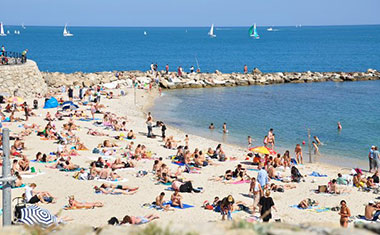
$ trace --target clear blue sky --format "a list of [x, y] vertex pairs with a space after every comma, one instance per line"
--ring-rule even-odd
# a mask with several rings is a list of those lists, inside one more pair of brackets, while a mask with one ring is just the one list
[[206, 26], [214, 23], [219, 26], [246, 26], [255, 22], [259, 25], [341, 25], [364, 24], [380, 24], [380, 0], [7, 0], [3, 0], [0, 4], [1, 9], [0, 20], [9, 25], [21, 24], [23, 22], [27, 25], [61, 25], [68, 23], [72, 26]]

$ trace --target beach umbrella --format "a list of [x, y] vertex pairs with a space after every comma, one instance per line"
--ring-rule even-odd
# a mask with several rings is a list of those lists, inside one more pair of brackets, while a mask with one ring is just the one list
[[265, 146], [258, 146], [260, 147], [255, 147], [249, 148], [249, 151], [261, 154], [274, 155], [278, 154], [273, 150]]
[[23, 103], [24, 101], [24, 99], [20, 97], [15, 96], [10, 98], [7, 100], [9, 103]]
[[27, 225], [35, 225], [45, 227], [45, 228], [54, 225], [58, 224], [58, 221], [56, 216], [51, 214], [48, 210], [33, 205], [26, 208], [21, 209], [21, 215], [20, 222], [21, 222]]

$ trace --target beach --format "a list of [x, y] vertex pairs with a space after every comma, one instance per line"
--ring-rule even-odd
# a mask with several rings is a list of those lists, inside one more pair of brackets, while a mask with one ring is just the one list
[[[98, 201], [104, 203], [104, 207], [86, 210], [63, 210], [61, 215], [70, 217], [74, 220], [68, 223], [104, 226], [111, 217], [122, 218], [126, 215], [141, 216], [149, 214], [156, 214], [161, 217], [156, 222], [163, 225], [174, 224], [196, 229], [197, 225], [216, 222], [220, 224], [221, 214], [202, 208], [204, 201], [212, 201], [216, 195], [222, 199], [231, 194], [236, 201], [242, 201], [248, 205], [252, 205], [252, 199], [243, 195], [249, 193], [249, 183], [227, 184], [209, 181], [213, 176], [223, 175], [225, 171], [229, 169], [234, 170], [239, 163], [244, 162], [248, 151], [241, 147], [223, 144], [223, 148], [228, 157], [234, 157], [238, 159], [219, 163], [215, 166], [208, 166], [201, 169], [199, 174], [182, 173], [181, 177], [192, 181], [194, 187], [203, 187], [204, 193], [181, 193], [184, 203], [195, 206], [191, 208], [165, 212], [142, 207], [143, 203], [152, 203], [161, 192], [165, 192], [165, 200], [169, 200], [172, 193], [167, 186], [161, 184], [157, 185], [151, 172], [154, 160], [146, 159], [138, 161], [135, 169], [117, 170], [117, 174], [128, 180], [119, 184], [131, 186], [140, 188], [135, 195], [107, 195], [94, 193], [93, 187], [98, 186], [102, 183], [95, 180], [89, 181], [82, 181], [73, 178], [74, 172], [61, 172], [56, 169], [46, 168], [50, 164], [31, 162], [32, 166], [40, 173], [31, 178], [23, 177], [24, 184], [37, 183], [36, 191], [47, 191], [57, 198], [57, 202], [53, 204], [41, 204], [40, 206], [54, 213], [62, 210], [64, 206], [68, 204], [68, 196], [74, 195], [77, 201], [93, 202]], [[376, 198], [375, 194], [360, 191], [356, 188], [347, 186], [339, 186], [350, 191], [341, 195], [325, 194], [317, 194], [313, 191], [318, 190], [318, 185], [325, 185], [332, 179], [336, 178], [338, 173], [350, 174], [351, 169], [337, 166], [319, 163], [307, 164], [306, 150], [304, 152], [304, 165], [297, 166], [302, 175], [306, 175], [305, 182], [291, 183], [297, 188], [271, 194], [278, 212], [273, 212], [273, 218], [288, 223], [326, 223], [339, 227], [339, 217], [338, 212], [329, 210], [321, 212], [313, 210], [304, 210], [290, 207], [296, 205], [303, 199], [310, 198], [318, 201], [321, 208], [329, 208], [339, 206], [340, 200], [346, 200], [353, 216], [364, 214], [364, 204]], [[177, 151], [164, 148], [160, 137], [152, 139], [146, 137], [147, 130], [146, 123], [146, 112], [150, 111], [155, 99], [159, 95], [156, 89], [152, 91], [136, 89], [136, 106], [134, 102], [134, 90], [130, 88], [122, 88], [127, 94], [115, 99], [108, 99], [102, 96], [100, 103], [106, 105], [103, 111], [115, 113], [119, 116], [127, 116], [127, 128], [132, 129], [136, 134], [135, 145], [143, 143], [152, 154], [154, 158], [162, 157], [173, 173], [179, 168], [167, 158]], [[93, 121], [83, 121], [75, 120], [75, 124], [80, 126], [75, 133], [89, 150], [85, 151], [79, 151], [79, 156], [72, 156], [72, 162], [82, 167], [88, 168], [90, 163], [100, 156], [91, 151], [106, 139], [113, 140], [118, 146], [116, 156], [120, 156], [119, 151], [125, 148], [130, 141], [120, 140], [104, 136], [91, 136], [87, 134], [88, 128], [98, 130], [113, 136], [120, 136], [120, 133], [127, 134], [127, 132], [117, 132], [93, 126]], [[58, 150], [54, 140], [43, 140], [33, 132], [30, 136], [25, 137], [25, 148], [22, 152], [30, 160], [34, 159], [37, 152], [49, 153]], [[196, 148], [206, 151], [209, 147], [214, 148], [220, 143], [194, 135], [189, 135], [189, 148], [191, 152]], [[43, 128], [47, 122], [43, 120], [47, 112], [54, 114], [56, 109], [40, 109], [44, 99], [39, 99], [40, 108], [36, 110], [37, 116], [29, 118], [28, 123], [36, 123]], [[186, 133], [180, 130], [168, 126], [166, 136], [172, 136], [183, 144]], [[24, 122], [2, 124], [4, 128], [8, 128], [15, 134], [23, 129], [18, 126]], [[233, 219], [246, 219], [251, 216], [245, 211], [233, 213]], [[24, 192], [24, 188], [12, 189], [12, 197], [20, 196]], [[68, 122], [68, 117], [61, 121], [53, 121], [59, 130], [63, 124]], [[143, 177], [136, 177], [138, 170], [144, 170], [150, 173]], [[308, 175], [315, 171], [329, 177], [313, 177]], [[79, 110], [84, 110], [85, 114], [90, 114], [89, 107], [81, 106]], [[256, 170], [247, 170], [248, 175], [256, 177]], [[160, 128], [153, 128], [153, 134], [160, 135]], [[288, 168], [285, 172], [280, 172], [285, 176], [291, 175]], [[23, 117], [23, 112], [17, 112], [16, 117]], [[102, 119], [102, 114], [95, 114], [96, 118]], [[291, 156], [294, 157], [293, 147], [289, 146], [291, 151]], [[258, 168], [250, 165], [243, 164], [247, 168]], [[285, 184], [274, 180], [270, 181], [280, 185]], [[114, 94], [119, 94], [120, 90], [114, 90]], [[62, 94], [63, 98], [67, 99], [67, 94]], [[153, 118], [156, 122], [155, 113], [152, 113]], [[32, 104], [32, 99], [27, 101]]]

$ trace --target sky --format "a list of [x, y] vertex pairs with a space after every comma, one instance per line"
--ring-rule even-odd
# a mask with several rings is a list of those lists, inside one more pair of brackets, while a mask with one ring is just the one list
[[380, 0], [13, 0], [11, 1], [2, 1], [0, 5], [1, 9], [0, 20], [6, 25], [18, 25], [22, 23], [26, 25], [59, 26], [67, 23], [71, 26], [192, 26], [208, 26], [213, 23], [218, 26], [246, 26], [255, 23], [261, 26], [291, 26], [300, 24], [305, 25], [345, 25], [380, 24]]

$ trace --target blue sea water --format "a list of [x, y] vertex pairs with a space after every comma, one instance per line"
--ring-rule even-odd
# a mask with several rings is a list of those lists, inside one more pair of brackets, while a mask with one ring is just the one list
[[[86, 72], [124, 70], [148, 70], [151, 62], [157, 63], [162, 70], [167, 62], [173, 71], [180, 65], [187, 71], [193, 65], [197, 68], [196, 57], [203, 72], [212, 72], [218, 69], [223, 72], [241, 72], [245, 63], [251, 69], [257, 67], [264, 72], [291, 71], [364, 71], [369, 68], [380, 69], [380, 25], [362, 26], [355, 26], [287, 27], [274, 27], [279, 31], [269, 32], [263, 27], [257, 27], [261, 40], [254, 40], [248, 36], [248, 27], [215, 27], [216, 38], [209, 38], [207, 35], [209, 28], [136, 28], [98, 27], [69, 27], [74, 37], [62, 37], [63, 27], [28, 27], [24, 30], [18, 26], [5, 26], [5, 31], [9, 30], [12, 34], [5, 37], [0, 37], [0, 44], [5, 45], [8, 51], [21, 51], [25, 48], [29, 48], [29, 57], [37, 62], [42, 71], [51, 71], [70, 72], [81, 71]], [[13, 35], [14, 29], [22, 31], [20, 35]], [[145, 30], [149, 35], [142, 35]]]
[[[165, 91], [164, 95], [158, 99], [152, 111], [157, 119], [164, 120], [169, 124], [184, 130], [189, 133], [200, 135], [223, 142], [227, 142], [247, 147], [247, 135], [252, 136], [255, 147], [263, 145], [263, 139], [270, 128], [274, 128], [274, 132], [276, 136], [276, 146], [293, 151], [296, 144], [300, 144], [304, 141], [308, 142], [308, 128], [312, 137], [317, 135], [324, 144], [319, 148], [322, 155], [346, 157], [346, 158], [367, 160], [368, 152], [371, 145], [380, 145], [380, 110], [378, 106], [380, 102], [380, 81], [364, 81], [357, 82], [334, 83], [334, 82], [319, 83], [289, 84], [224, 88], [196, 89], [188, 89], [169, 91]], [[221, 128], [225, 121], [229, 131], [228, 135], [222, 134]], [[208, 130], [208, 125], [213, 122], [217, 129], [212, 131]], [[337, 130], [337, 121], [340, 121], [343, 127], [342, 132]]]
[[[173, 71], [180, 65], [187, 71], [193, 65], [197, 68], [196, 58], [203, 73], [218, 70], [225, 72], [241, 72], [245, 63], [251, 69], [257, 67], [264, 72], [293, 71], [365, 71], [369, 68], [380, 70], [380, 25], [359, 26], [283, 27], [274, 27], [279, 31], [269, 32], [263, 27], [257, 27], [261, 40], [255, 40], [249, 37], [247, 27], [216, 27], [216, 38], [207, 37], [209, 28], [128, 28], [106, 27], [70, 27], [70, 31], [76, 36], [66, 38], [62, 36], [63, 27], [27, 27], [25, 30], [17, 26], [5, 26], [6, 31], [20, 30], [22, 34], [0, 37], [0, 44], [10, 51], [22, 51], [25, 47], [29, 49], [28, 57], [36, 61], [42, 71], [74, 72], [79, 71], [88, 72], [122, 70], [148, 70], [151, 62], [158, 64], [161, 70], [167, 63]], [[296, 84], [286, 84], [282, 85], [171, 91], [161, 98], [154, 110], [155, 116], [189, 132], [227, 141], [245, 146], [247, 134], [253, 136], [256, 145], [260, 145], [264, 136], [270, 127], [274, 127], [278, 146], [288, 147], [305, 140], [308, 128], [324, 142], [320, 152], [349, 157], [353, 159], [366, 158], [369, 145], [380, 144], [379, 97], [380, 81], [369, 82]], [[219, 127], [227, 121], [230, 132], [226, 137], [217, 131], [213, 133], [208, 132], [207, 127], [211, 121]], [[343, 131], [339, 134], [336, 129], [336, 121], [342, 121]], [[144, 37], [144, 30], [149, 34]]]

